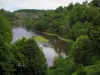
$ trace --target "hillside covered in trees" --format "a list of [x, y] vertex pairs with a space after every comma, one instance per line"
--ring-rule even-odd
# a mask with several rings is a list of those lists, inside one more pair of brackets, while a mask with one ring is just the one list
[[[33, 10], [28, 9], [18, 10], [12, 13], [9, 12], [2, 9], [0, 11], [0, 75], [100, 75], [100, 0], [92, 0], [92, 1], [88, 3], [87, 1], [83, 2], [82, 4], [78, 3], [75, 4], [71, 3], [66, 7], [62, 7], [62, 6], [59, 7], [55, 10], [37, 10], [31, 9]], [[52, 67], [48, 68], [47, 67], [46, 60], [41, 48], [39, 48], [36, 42], [33, 37], [26, 39], [24, 36], [23, 38], [16, 41], [17, 42], [12, 43], [12, 26], [23, 26], [27, 27], [27, 29], [31, 30], [35, 30], [39, 31], [44, 32], [47, 34], [55, 34], [67, 40], [68, 47], [69, 51], [68, 57], [64, 58], [62, 56], [56, 57], [54, 63]]]
[[30, 9], [22, 9], [24, 10], [20, 10], [14, 11], [14, 12], [16, 19], [14, 19], [14, 26], [17, 26], [15, 25], [19, 26], [23, 26], [27, 25], [28, 21], [33, 20], [36, 18], [40, 18], [38, 17], [45, 11], [43, 10]]

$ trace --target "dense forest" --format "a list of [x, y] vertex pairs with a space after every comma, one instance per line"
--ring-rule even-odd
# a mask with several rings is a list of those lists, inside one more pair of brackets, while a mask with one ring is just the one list
[[17, 42], [12, 42], [13, 38], [12, 29], [13, 23], [14, 25], [14, 20], [17, 19], [14, 15], [14, 14], [4, 10], [5, 9], [1, 9], [0, 12], [0, 75], [46, 75], [47, 67], [46, 60], [44, 55], [41, 49], [42, 48], [39, 48], [35, 40], [33, 39], [35, 38], [31, 38], [27, 39], [24, 37], [23, 38], [16, 41]]
[[[11, 13], [11, 12], [6, 11], [3, 9], [0, 10], [0, 57], [0, 75], [100, 75], [100, 0], [93, 0], [90, 2], [86, 1], [81, 4], [79, 3], [74, 4], [72, 3], [65, 7], [60, 6], [54, 10], [44, 10], [26, 9], [18, 10], [14, 12]], [[47, 34], [55, 35], [63, 38], [67, 41], [68, 47], [68, 57], [64, 58], [64, 57], [60, 55], [57, 57], [55, 57], [55, 60], [53, 66], [52, 65], [49, 69], [46, 63], [45, 55], [43, 54], [42, 49], [38, 47], [38, 45], [33, 37], [32, 37], [28, 39], [24, 37], [20, 39], [15, 42], [12, 42], [13, 38], [12, 35], [12, 27], [14, 26], [24, 26], [28, 28], [26, 29], [32, 30], [36, 30], [41, 32], [45, 32]]]

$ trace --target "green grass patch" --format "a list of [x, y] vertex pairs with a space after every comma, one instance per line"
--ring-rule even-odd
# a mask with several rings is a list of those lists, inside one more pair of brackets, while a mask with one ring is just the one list
[[35, 36], [34, 39], [40, 42], [48, 42], [49, 40], [43, 37], [39, 36]]

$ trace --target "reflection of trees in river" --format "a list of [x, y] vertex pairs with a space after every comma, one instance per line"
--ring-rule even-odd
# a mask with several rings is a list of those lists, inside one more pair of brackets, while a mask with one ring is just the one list
[[62, 52], [66, 54], [68, 53], [67, 50], [67, 43], [61, 40], [57, 37], [56, 36], [52, 36], [44, 35], [45, 38], [49, 39], [49, 42], [54, 49], [58, 54], [61, 54]]
[[44, 34], [43, 33], [38, 31], [33, 31], [36, 33], [44, 37], [45, 38], [49, 39], [49, 42], [50, 44], [53, 48], [58, 54], [64, 53], [67, 54], [68, 52], [67, 47], [67, 43], [61, 40], [57, 37], [56, 36], [52, 36]]

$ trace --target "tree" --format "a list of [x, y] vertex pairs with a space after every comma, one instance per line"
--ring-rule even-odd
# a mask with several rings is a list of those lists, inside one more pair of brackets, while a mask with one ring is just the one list
[[92, 50], [93, 52], [92, 47], [92, 42], [89, 38], [89, 37], [85, 35], [83, 36], [79, 36], [75, 42], [72, 47], [72, 53], [73, 59], [76, 64], [82, 64], [86, 66], [87, 65], [93, 64], [92, 63], [92, 57], [93, 55]]
[[[100, 11], [96, 8], [94, 7], [90, 7], [92, 8], [82, 5], [77, 5], [73, 7], [75, 8], [72, 9], [72, 11], [70, 11], [69, 18], [69, 24], [72, 28], [72, 24], [73, 26], [76, 22], [80, 21], [79, 22], [85, 23], [83, 22], [88, 22], [96, 24], [95, 19], [98, 21], [96, 22], [100, 21], [96, 19], [99, 17], [96, 17], [100, 15], [99, 12]], [[98, 23], [97, 22], [97, 24], [98, 24]]]
[[73, 7], [74, 6], [73, 3], [70, 3], [67, 8], [69, 10], [71, 10]]
[[100, 0], [92, 0], [91, 3], [93, 6], [100, 7]]
[[12, 40], [12, 35], [11, 22], [8, 18], [8, 16], [4, 13], [8, 13], [2, 9], [1, 11], [0, 9], [0, 75], [13, 75], [13, 65], [11, 64], [12, 56], [10, 50], [10, 44]]
[[48, 74], [49, 75], [49, 74], [52, 75], [70, 75], [74, 72], [76, 71], [76, 65], [74, 64], [72, 59], [68, 57], [69, 58], [64, 58], [61, 56], [57, 57], [56, 56], [53, 67], [50, 68]]
[[99, 56], [100, 58], [100, 34], [99, 36], [100, 32], [100, 27], [99, 26], [95, 28], [94, 27], [91, 31], [90, 29], [90, 38], [93, 42], [93, 45], [95, 45], [91, 48], [94, 48], [94, 54], [95, 56]]
[[85, 71], [83, 66], [81, 66], [76, 70], [77, 71], [72, 74], [73, 75], [87, 75]]
[[88, 22], [83, 23], [79, 22], [75, 23], [72, 27], [73, 28], [70, 28], [67, 34], [68, 38], [70, 38], [74, 40], [78, 39], [76, 38], [79, 37], [81, 35], [89, 35], [90, 33], [89, 32], [92, 27], [92, 24]]
[[10, 50], [10, 45], [2, 39], [4, 39], [0, 34], [0, 74], [3, 75], [12, 75], [13, 73], [13, 64], [11, 64], [11, 62], [12, 58]]
[[33, 39], [35, 38], [25, 39], [27, 38], [23, 38], [19, 40], [14, 43], [14, 45], [15, 45], [13, 49], [14, 49], [13, 52], [15, 55], [16, 53], [15, 58], [18, 62], [15, 61], [17, 64], [14, 65], [18, 67], [15, 67], [16, 70], [15, 73], [21, 75], [46, 75], [47, 68], [46, 61], [45, 57], [42, 51], [38, 46], [35, 40]]
[[58, 7], [58, 9], [57, 7], [55, 11], [59, 13], [63, 11], [63, 7], [61, 6]]

